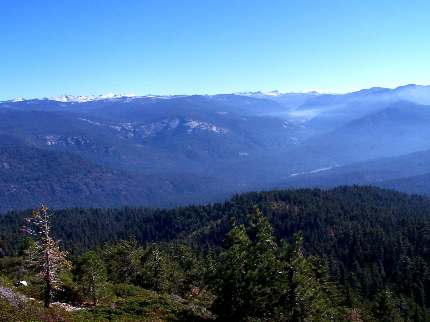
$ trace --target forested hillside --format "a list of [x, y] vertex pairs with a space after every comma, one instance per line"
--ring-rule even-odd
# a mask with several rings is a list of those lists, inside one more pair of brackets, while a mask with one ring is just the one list
[[[430, 202], [427, 198], [407, 195], [392, 191], [369, 187], [342, 187], [327, 191], [314, 189], [274, 191], [239, 195], [227, 202], [202, 206], [183, 207], [169, 210], [132, 208], [112, 209], [72, 209], [57, 211], [53, 217], [53, 233], [74, 258], [91, 249], [103, 255], [112, 274], [116, 274], [117, 260], [106, 255], [106, 249], [122, 240], [131, 240], [130, 244], [118, 244], [115, 253], [119, 251], [124, 255], [141, 244], [147, 252], [154, 246], [165, 251], [166, 261], [174, 263], [180, 256], [173, 251], [180, 245], [184, 245], [205, 264], [198, 264], [200, 270], [212, 261], [216, 262], [226, 246], [226, 237], [234, 228], [244, 224], [252, 241], [257, 237], [252, 233], [254, 225], [248, 216], [260, 210], [273, 226], [274, 241], [286, 240], [293, 246], [299, 233], [303, 240], [303, 255], [315, 257], [322, 267], [326, 267], [331, 279], [338, 284], [343, 306], [351, 308], [356, 306], [372, 315], [373, 306], [386, 295], [390, 297], [391, 304], [402, 317], [399, 321], [427, 321], [426, 311], [430, 303], [430, 250]], [[24, 218], [30, 216], [29, 212], [12, 212], [0, 217], [0, 244], [2, 256], [15, 256], [21, 254], [27, 242], [21, 231]], [[144, 283], [137, 285], [157, 291]], [[143, 263], [150, 259], [142, 257], [139, 261]], [[363, 314], [362, 321], [367, 321]]]

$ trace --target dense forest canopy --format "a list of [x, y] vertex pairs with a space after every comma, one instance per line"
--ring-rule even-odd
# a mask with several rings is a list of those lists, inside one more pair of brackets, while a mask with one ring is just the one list
[[[233, 259], [228, 251], [236, 252], [242, 247], [245, 253], [254, 254], [245, 257], [259, 258], [261, 252], [261, 261], [250, 263], [251, 267], [263, 265], [265, 274], [268, 268], [276, 264], [281, 267], [290, 261], [310, 272], [320, 267], [329, 274], [323, 280], [329, 279], [339, 286], [329, 291], [338, 294], [344, 307], [367, 307], [371, 317], [375, 303], [387, 301], [396, 307], [404, 307], [403, 311], [396, 312], [402, 316], [404, 321], [427, 321], [426, 311], [430, 304], [430, 202], [426, 197], [412, 196], [380, 188], [354, 186], [328, 190], [312, 189], [272, 191], [239, 195], [224, 203], [168, 209], [123, 208], [119, 209], [70, 209], [55, 211], [53, 218], [53, 234], [71, 254], [71, 258], [78, 263], [84, 260], [79, 256], [91, 249], [101, 257], [106, 265], [109, 278], [116, 283], [128, 283], [159, 292], [179, 292], [174, 286], [176, 277], [187, 271], [177, 262], [185, 250], [194, 260], [194, 275], [185, 277], [206, 285], [216, 280], [221, 281], [211, 289], [213, 294], [229, 292], [225, 283], [214, 275], [210, 275], [212, 262], [222, 272], [222, 276], [231, 276], [233, 285], [236, 278], [229, 269], [217, 266]], [[19, 256], [28, 242], [21, 230], [24, 218], [30, 215], [29, 211], [11, 212], [0, 217], [0, 247], [2, 256]], [[273, 230], [272, 252], [267, 253], [258, 242], [255, 219], [250, 219], [249, 215], [259, 211], [269, 227], [265, 231], [266, 235]], [[124, 280], [124, 274], [115, 275], [124, 263], [124, 256], [130, 260], [129, 253], [137, 254], [143, 266], [141, 273]], [[159, 279], [152, 282], [155, 258], [162, 258], [167, 268]], [[285, 254], [282, 240], [293, 246]], [[334, 304], [324, 301], [325, 292], [315, 294], [322, 297], [322, 301], [333, 308]], [[300, 253], [290, 253], [296, 244], [300, 243]], [[306, 262], [301, 263], [300, 254], [305, 255]], [[215, 299], [214, 305], [226, 305]], [[314, 281], [319, 285], [324, 282], [318, 278]], [[267, 314], [279, 314], [268, 310]], [[264, 264], [266, 260], [275, 264]], [[231, 311], [232, 316], [239, 313]]]

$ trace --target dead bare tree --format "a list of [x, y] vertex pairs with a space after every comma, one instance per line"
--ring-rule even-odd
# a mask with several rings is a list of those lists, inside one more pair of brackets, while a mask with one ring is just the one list
[[51, 215], [48, 208], [45, 206], [42, 207], [33, 211], [32, 216], [26, 219], [26, 224], [24, 228], [25, 232], [32, 236], [34, 241], [26, 252], [28, 266], [36, 271], [45, 284], [44, 297], [44, 306], [49, 308], [52, 298], [53, 291], [59, 287], [59, 282], [58, 275], [61, 270], [67, 269], [71, 269], [71, 264], [66, 258], [68, 252], [60, 250], [59, 242], [51, 236], [51, 224], [50, 219]]

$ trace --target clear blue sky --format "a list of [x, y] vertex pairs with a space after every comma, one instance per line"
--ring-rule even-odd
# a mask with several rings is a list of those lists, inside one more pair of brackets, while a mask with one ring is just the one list
[[40, 97], [64, 94], [83, 95], [119, 92], [142, 94], [197, 93], [212, 93], [254, 90], [271, 90], [294, 91], [316, 89], [339, 92], [374, 86], [393, 86], [410, 83], [430, 84], [430, 0], [214, 0], [0, 0], [0, 99], [16, 97]]

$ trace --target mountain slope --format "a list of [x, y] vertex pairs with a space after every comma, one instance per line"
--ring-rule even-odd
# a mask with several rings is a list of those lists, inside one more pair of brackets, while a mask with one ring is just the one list
[[430, 196], [430, 172], [423, 175], [420, 175], [403, 178], [397, 179], [392, 179], [377, 183], [378, 186], [383, 187], [389, 189], [393, 189], [409, 193], [424, 195]]
[[396, 157], [384, 158], [337, 167], [316, 169], [309, 171], [290, 175], [288, 179], [275, 186], [280, 187], [334, 187], [340, 185], [352, 185], [356, 184], [365, 185], [374, 185], [410, 193], [414, 193], [430, 195], [430, 182], [426, 179], [430, 173], [430, 150], [426, 150]]
[[428, 125], [430, 121], [430, 107], [407, 102], [397, 102], [380, 111], [352, 121], [333, 131], [320, 135], [311, 138], [296, 149], [299, 154], [306, 153], [316, 158], [327, 156], [332, 160], [332, 164], [326, 166], [333, 166], [385, 157], [398, 156], [430, 148], [430, 143], [427, 139], [430, 134], [430, 129]]
[[[49, 204], [53, 207], [94, 206], [147, 205], [157, 206], [196, 202], [206, 199], [200, 194], [194, 194], [203, 184], [197, 184], [200, 178], [194, 178], [194, 181], [188, 181], [184, 178], [179, 177], [167, 179], [160, 176], [155, 177], [139, 175], [134, 175], [96, 165], [70, 153], [42, 150], [15, 140], [4, 135], [0, 135], [0, 142], [10, 142], [0, 144], [0, 211], [5, 211], [11, 209], [20, 209], [38, 206], [43, 203]], [[203, 178], [206, 183], [211, 182], [211, 178]]]
[[[114, 173], [110, 182], [104, 182], [109, 176], [88, 176], [75, 165], [67, 162], [68, 157], [56, 161], [56, 168], [72, 168], [77, 177], [86, 177], [89, 186], [91, 180], [96, 180], [93, 185], [112, 186], [117, 177], [127, 178], [127, 183], [118, 182], [129, 197], [122, 199], [133, 204], [167, 206], [198, 201], [218, 200], [234, 193], [264, 189], [290, 184], [331, 186], [335, 183], [373, 183], [426, 174], [412, 159], [401, 166], [377, 165], [370, 160], [398, 157], [429, 149], [430, 124], [430, 106], [426, 105], [430, 96], [430, 87], [407, 85], [396, 89], [374, 88], [346, 94], [291, 93], [283, 94], [278, 92], [183, 96], [135, 96], [111, 95], [96, 97], [67, 97], [0, 102], [0, 134], [8, 135], [7, 139], [0, 138], [0, 144], [9, 142], [11, 137], [20, 141], [47, 160], [55, 159], [53, 155], [71, 155], [104, 173]], [[108, 193], [93, 200], [95, 205], [111, 205], [120, 202]], [[20, 148], [22, 171], [29, 173], [33, 166], [30, 157], [23, 157], [25, 148]], [[31, 198], [35, 185], [17, 187], [29, 192], [20, 199]], [[337, 180], [329, 169], [343, 174]], [[64, 195], [64, 206], [73, 205]], [[48, 157], [45, 152], [54, 153]], [[47, 167], [51, 161], [42, 164]], [[116, 201], [109, 203], [110, 197]]]

